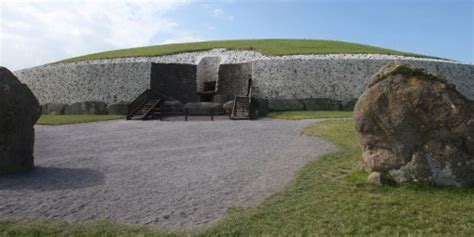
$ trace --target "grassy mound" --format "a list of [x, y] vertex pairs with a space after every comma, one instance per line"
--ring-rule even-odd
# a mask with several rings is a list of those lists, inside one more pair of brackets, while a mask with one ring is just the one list
[[130, 57], [147, 57], [169, 55], [186, 52], [206, 51], [215, 48], [221, 48], [243, 50], [254, 50], [268, 56], [295, 55], [312, 54], [382, 54], [408, 56], [421, 57], [427, 57], [427, 56], [404, 52], [388, 49], [360, 44], [339, 41], [319, 40], [294, 40], [272, 39], [263, 39], [259, 40], [239, 40], [215, 41], [188, 43], [160, 45], [125, 49], [101, 52], [62, 60], [61, 63], [103, 59]]

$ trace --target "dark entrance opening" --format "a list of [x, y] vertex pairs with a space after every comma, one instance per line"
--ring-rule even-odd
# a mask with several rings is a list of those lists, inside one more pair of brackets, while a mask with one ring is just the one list
[[208, 92], [212, 91], [213, 93], [216, 89], [216, 81], [212, 81], [208, 82], [204, 82], [204, 92]]

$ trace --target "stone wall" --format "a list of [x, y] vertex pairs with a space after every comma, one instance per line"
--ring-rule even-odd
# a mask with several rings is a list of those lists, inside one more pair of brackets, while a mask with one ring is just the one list
[[[171, 65], [170, 61], [176, 60], [176, 64], [186, 63], [195, 68], [194, 75], [190, 75], [181, 89], [189, 91], [189, 97], [184, 100], [198, 100], [195, 94], [199, 86], [196, 82], [198, 63], [204, 58], [209, 57], [214, 63], [220, 56], [219, 77], [217, 84], [218, 90], [232, 97], [236, 94], [245, 94], [248, 75], [250, 73], [253, 81], [253, 96], [268, 99], [293, 99], [324, 98], [338, 100], [357, 98], [365, 89], [368, 79], [380, 68], [387, 63], [394, 60], [404, 61], [426, 69], [440, 75], [456, 85], [459, 91], [472, 100], [474, 99], [474, 65], [457, 63], [431, 59], [405, 59], [398, 57], [391, 59], [392, 56], [377, 56], [380, 58], [369, 58], [376, 56], [366, 55], [359, 56], [349, 55], [323, 56], [317, 55], [270, 57], [256, 56], [249, 53], [237, 53], [235, 58], [231, 52], [209, 51], [207, 57], [205, 52], [172, 56], [157, 57], [145, 60], [139, 57], [135, 63], [130, 59], [119, 59], [49, 65], [26, 69], [14, 72], [19, 79], [28, 85], [38, 98], [41, 104], [50, 103], [64, 103], [69, 104], [85, 101], [103, 101], [107, 104], [124, 101], [132, 101], [146, 89], [150, 87], [150, 78], [159, 74], [152, 75], [151, 64], [163, 61], [162, 65]], [[213, 73], [217, 64], [213, 63]]]
[[197, 67], [197, 90], [200, 92], [204, 91], [204, 83], [213, 81], [217, 82], [218, 78], [219, 65], [220, 61], [220, 57], [203, 57], [200, 61]]
[[[358, 98], [364, 90], [371, 76], [377, 72], [380, 68], [392, 60], [347, 59], [275, 59], [271, 60], [261, 60], [253, 62], [253, 74], [254, 96], [269, 99], [291, 99], [324, 98], [339, 100], [344, 100], [354, 98]], [[474, 65], [416, 60], [400, 60], [425, 69], [447, 79], [452, 83], [454, 83], [460, 92], [470, 99], [474, 99]]]
[[151, 84], [151, 90], [158, 93], [166, 96], [171, 97], [184, 103], [193, 102], [198, 101], [199, 98], [197, 92], [196, 79], [196, 75], [197, 69], [196, 65], [188, 64], [174, 64], [152, 63]]
[[103, 101], [107, 103], [111, 103], [125, 101], [132, 101], [146, 89], [150, 87], [150, 73], [151, 63], [114, 63], [110, 64], [93, 64], [85, 65], [63, 64], [54, 65], [39, 67], [17, 71], [15, 73], [18, 78], [29, 86], [40, 102], [41, 104], [52, 103], [60, 103], [71, 104], [76, 102], [89, 101]]
[[218, 89], [218, 93], [224, 95], [228, 100], [233, 98], [236, 95], [246, 95], [247, 91], [247, 82], [249, 77], [251, 77], [252, 71], [252, 63], [244, 63], [242, 64], [224, 64], [220, 65], [219, 70], [219, 79], [217, 87]]

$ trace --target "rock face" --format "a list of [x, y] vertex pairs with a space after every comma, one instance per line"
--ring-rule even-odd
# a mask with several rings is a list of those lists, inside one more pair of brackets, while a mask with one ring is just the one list
[[34, 137], [34, 126], [41, 114], [41, 109], [38, 101], [34, 95], [27, 86], [23, 84], [6, 68], [0, 66], [0, 175], [20, 171], [24, 171], [32, 169], [34, 165], [33, 155]]
[[362, 164], [367, 171], [386, 172], [398, 183], [409, 182], [428, 184], [458, 186], [474, 186], [474, 104], [459, 93], [454, 86], [432, 74], [399, 62], [394, 62], [388, 64], [372, 77], [367, 89], [359, 99], [355, 107], [354, 113], [355, 125], [360, 143], [363, 147]]

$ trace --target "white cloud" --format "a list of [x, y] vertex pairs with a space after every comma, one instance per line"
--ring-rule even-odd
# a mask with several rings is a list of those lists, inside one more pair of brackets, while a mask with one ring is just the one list
[[212, 10], [212, 16], [213, 16], [220, 19], [227, 20], [231, 21], [234, 20], [234, 16], [230, 15], [227, 14], [224, 10], [219, 8], [216, 8]]
[[175, 35], [174, 32], [180, 32], [175, 40], [192, 40], [201, 38], [197, 36], [186, 34], [167, 13], [189, 2], [186, 0], [124, 1], [126, 0], [113, 1], [99, 0], [93, 1], [75, 0], [69, 1], [45, 0], [43, 1], [1, 1], [0, 6], [0, 65], [8, 67], [12, 70], [39, 65], [62, 59], [105, 50], [143, 46], [153, 43], [153, 37], [160, 33]]
[[190, 34], [184, 34], [180, 35], [177, 35], [179, 36], [166, 40], [165, 40], [159, 44], [169, 44], [178, 43], [197, 42], [202, 41], [206, 40], [206, 39], [198, 35]]

